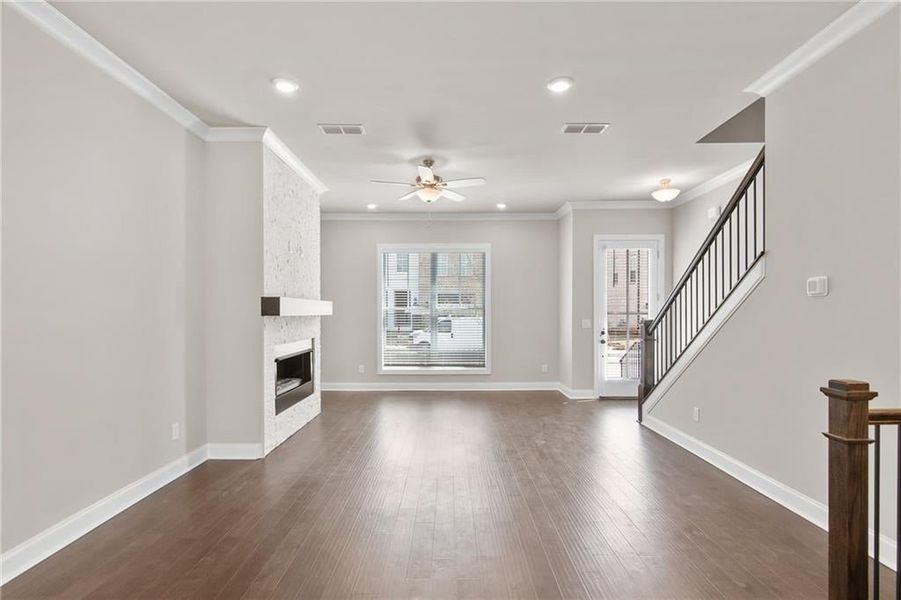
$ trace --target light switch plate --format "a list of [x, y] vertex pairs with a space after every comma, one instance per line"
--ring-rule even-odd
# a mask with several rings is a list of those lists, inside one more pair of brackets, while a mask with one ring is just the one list
[[829, 292], [828, 287], [828, 276], [816, 276], [807, 279], [806, 284], [806, 294], [810, 297], [822, 297], [827, 296]]
[[721, 207], [719, 205], [708, 208], [707, 212], [707, 216], [710, 221], [716, 220], [720, 215], [722, 211]]
[[581, 320], [581, 325], [582, 329], [591, 329], [592, 327], [592, 323], [591, 319], [585, 319]]
[[700, 422], [700, 408], [698, 407], [693, 407], [692, 412], [692, 418], [694, 422]]

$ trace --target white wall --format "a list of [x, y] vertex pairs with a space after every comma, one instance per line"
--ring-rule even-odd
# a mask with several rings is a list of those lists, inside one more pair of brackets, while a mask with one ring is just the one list
[[[322, 297], [334, 302], [335, 314], [322, 320], [323, 350], [322, 375], [324, 383], [403, 382], [523, 382], [558, 381], [559, 328], [558, 313], [558, 250], [557, 223], [553, 221], [323, 221], [322, 226]], [[377, 371], [377, 243], [421, 243], [490, 243], [492, 247], [491, 306], [492, 373], [488, 375], [411, 376], [407, 375], [378, 376]], [[357, 365], [364, 365], [366, 373], [358, 374]], [[541, 373], [541, 364], [548, 364], [548, 373]]]
[[[4, 6], [3, 11], [2, 250], [3, 267], [2, 378], [2, 549], [7, 550], [40, 531], [206, 442], [202, 381], [194, 367], [203, 358], [200, 225], [203, 217], [197, 208], [204, 145], [175, 122]], [[171, 441], [170, 425], [181, 423], [182, 438]]]
[[[652, 415], [818, 501], [827, 501], [827, 444], [820, 432], [826, 429], [826, 400], [817, 389], [831, 378], [855, 378], [868, 381], [880, 394], [873, 406], [899, 406], [899, 284], [899, 133], [899, 11], [897, 7], [767, 98], [767, 277], [656, 407]], [[827, 298], [807, 298], [804, 279], [813, 275], [829, 275], [831, 292]], [[885, 439], [884, 481], [894, 482], [894, 434]], [[883, 514], [884, 532], [894, 538], [894, 517], [889, 510]], [[894, 506], [891, 482], [884, 486], [883, 506]], [[702, 409], [699, 424], [690, 418], [693, 405]]]

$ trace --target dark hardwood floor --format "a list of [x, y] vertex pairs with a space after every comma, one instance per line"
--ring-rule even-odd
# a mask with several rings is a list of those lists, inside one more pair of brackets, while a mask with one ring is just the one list
[[[826, 594], [826, 533], [636, 423], [633, 402], [568, 402], [555, 392], [391, 393], [324, 393], [323, 414], [263, 461], [209, 461], [1, 588], [2, 598], [230, 599], [297, 598], [823, 598]], [[886, 571], [885, 589], [894, 584]]]

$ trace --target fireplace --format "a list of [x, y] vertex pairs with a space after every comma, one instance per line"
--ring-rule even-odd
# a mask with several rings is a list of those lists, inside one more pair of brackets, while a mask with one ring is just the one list
[[275, 373], [275, 415], [281, 413], [314, 393], [314, 348], [311, 340], [309, 347], [292, 353], [280, 356], [275, 359], [276, 366]]

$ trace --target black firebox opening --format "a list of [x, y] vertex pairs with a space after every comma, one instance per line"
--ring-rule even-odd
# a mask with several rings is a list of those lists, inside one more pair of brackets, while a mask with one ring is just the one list
[[314, 371], [314, 353], [311, 348], [297, 353], [277, 358], [276, 361], [275, 402], [275, 413], [278, 414], [296, 404], [313, 393], [314, 389], [313, 375]]

